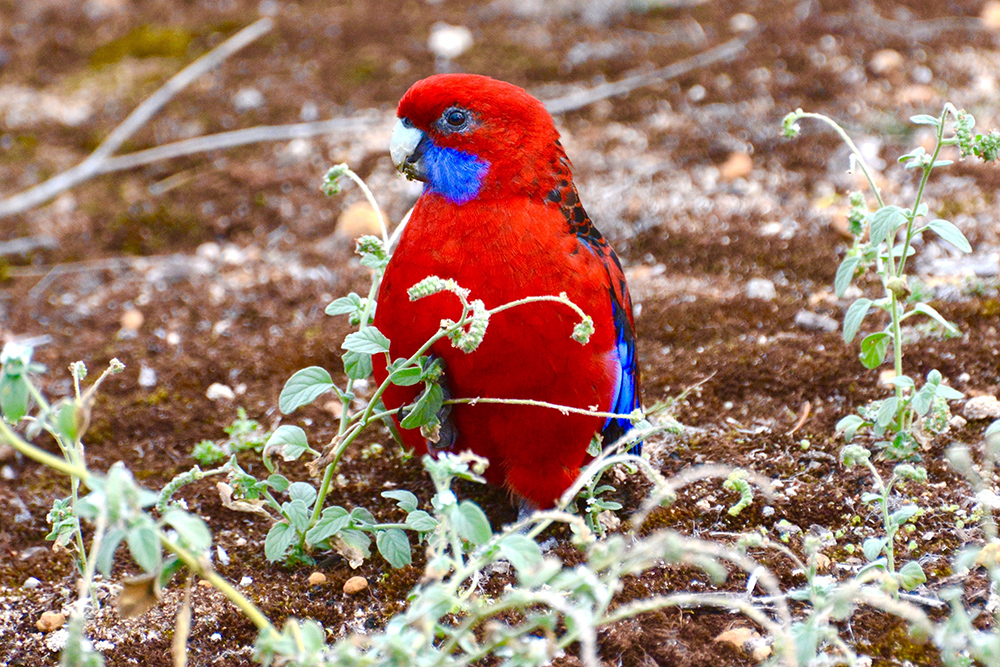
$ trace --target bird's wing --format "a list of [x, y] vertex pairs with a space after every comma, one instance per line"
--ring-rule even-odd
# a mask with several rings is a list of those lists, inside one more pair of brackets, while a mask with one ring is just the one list
[[[603, 267], [608, 277], [608, 295], [611, 302], [615, 329], [618, 380], [609, 411], [625, 415], [640, 406], [640, 378], [636, 354], [636, 345], [632, 303], [622, 266], [612, 247], [594, 225], [580, 202], [577, 191], [571, 180], [569, 160], [561, 156], [557, 168], [558, 181], [547, 197], [548, 201], [558, 206], [569, 226], [570, 232], [578, 237], [580, 244], [588, 250]], [[612, 444], [632, 428], [631, 422], [624, 418], [608, 418], [601, 432], [605, 444]], [[632, 452], [637, 454], [641, 449], [641, 442], [633, 447]]]

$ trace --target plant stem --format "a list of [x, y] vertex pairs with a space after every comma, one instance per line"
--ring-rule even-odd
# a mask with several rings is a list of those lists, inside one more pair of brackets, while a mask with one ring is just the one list
[[92, 473], [81, 465], [72, 463], [66, 460], [53, 455], [46, 451], [24, 440], [8, 426], [4, 420], [0, 418], [0, 435], [17, 451], [35, 461], [69, 476], [77, 478], [86, 483], [91, 478]]
[[161, 531], [160, 540], [165, 549], [174, 554], [199, 576], [207, 581], [229, 599], [262, 632], [272, 632], [277, 633], [276, 629], [258, 608], [232, 585], [190, 552], [171, 540]]
[[875, 182], [874, 177], [862, 154], [848, 134], [840, 125], [830, 118], [821, 114], [806, 112], [796, 114], [796, 118], [809, 118], [818, 120], [828, 125], [838, 134], [854, 155], [858, 164], [867, 180], [880, 208], [884, 207], [884, 203], [881, 196], [880, 191]]

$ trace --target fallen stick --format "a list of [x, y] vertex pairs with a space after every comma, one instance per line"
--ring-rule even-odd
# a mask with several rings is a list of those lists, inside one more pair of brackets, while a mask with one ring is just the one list
[[619, 81], [600, 85], [593, 88], [568, 94], [544, 103], [550, 114], [557, 114], [578, 109], [608, 98], [626, 94], [637, 89], [677, 77], [718, 62], [733, 59], [745, 49], [746, 45], [757, 33], [752, 32], [675, 63], [653, 71], [635, 75]]
[[[369, 127], [385, 120], [381, 115], [370, 114], [354, 117], [276, 126], [263, 126], [197, 137], [118, 156], [112, 154], [173, 96], [196, 78], [271, 28], [270, 19], [262, 19], [234, 36], [180, 72], [142, 104], [82, 163], [27, 190], [0, 201], [0, 218], [22, 213], [95, 176], [129, 169], [168, 159], [204, 152], [269, 141], [283, 141]], [[568, 94], [546, 102], [546, 108], [554, 114], [575, 110], [607, 98], [626, 94], [636, 89], [666, 80], [718, 62], [735, 58], [756, 33], [751, 33], [734, 39], [701, 53], [659, 69], [593, 88]]]
[[27, 190], [0, 201], [0, 218], [24, 212], [41, 204], [62, 192], [103, 172], [101, 168], [114, 152], [137, 131], [143, 127], [169, 100], [195, 80], [220, 64], [226, 59], [273, 28], [273, 21], [269, 18], [263, 18], [240, 31], [180, 71], [142, 103], [120, 124], [105, 139], [83, 162]]
[[26, 255], [36, 250], [43, 249], [55, 249], [60, 245], [54, 237], [41, 235], [43, 236], [32, 236], [16, 238], [8, 241], [0, 242], [0, 257], [11, 255]]

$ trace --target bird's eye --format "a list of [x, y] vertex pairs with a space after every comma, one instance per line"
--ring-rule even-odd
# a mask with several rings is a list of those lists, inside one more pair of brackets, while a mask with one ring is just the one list
[[450, 127], [457, 129], [463, 127], [466, 123], [468, 119], [468, 115], [464, 110], [458, 109], [453, 109], [446, 112], [445, 116], [445, 120]]
[[403, 126], [407, 128], [412, 128], [413, 124], [411, 120], [407, 117], [403, 117], [401, 120]]

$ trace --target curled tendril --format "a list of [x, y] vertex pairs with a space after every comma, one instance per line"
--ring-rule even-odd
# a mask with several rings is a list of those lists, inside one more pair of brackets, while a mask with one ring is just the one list
[[346, 163], [341, 163], [330, 168], [324, 176], [321, 186], [321, 191], [328, 196], [332, 196], [338, 194], [341, 189], [339, 181], [340, 178], [347, 175], [350, 170]]

